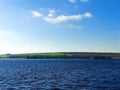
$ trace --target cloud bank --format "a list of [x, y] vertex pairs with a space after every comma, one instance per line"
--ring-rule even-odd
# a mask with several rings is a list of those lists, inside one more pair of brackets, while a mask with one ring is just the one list
[[32, 11], [32, 16], [37, 17], [35, 18], [40, 18], [47, 22], [54, 24], [59, 23], [70, 21], [79, 21], [87, 18], [91, 18], [92, 16], [93, 15], [89, 12], [84, 13], [82, 14], [68, 15], [63, 15], [63, 14], [55, 16], [55, 10], [49, 10], [48, 13], [48, 15], [44, 15], [41, 13], [37, 11]]
[[44, 20], [50, 23], [60, 23], [70, 21], [77, 21], [87, 18], [91, 18], [92, 16], [92, 14], [88, 12], [87, 12], [83, 14], [73, 15], [65, 16], [67, 15], [61, 15], [54, 17], [44, 17]]

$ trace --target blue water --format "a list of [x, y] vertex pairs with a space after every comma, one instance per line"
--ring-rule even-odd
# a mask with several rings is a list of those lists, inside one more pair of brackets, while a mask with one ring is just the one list
[[120, 90], [120, 60], [41, 60], [24, 60], [20, 59], [22, 60], [0, 60], [0, 90]]

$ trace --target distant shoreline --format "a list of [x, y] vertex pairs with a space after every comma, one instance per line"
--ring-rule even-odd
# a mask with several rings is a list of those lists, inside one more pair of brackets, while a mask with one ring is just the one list
[[91, 60], [96, 59], [114, 59], [119, 60], [120, 58], [120, 53], [98, 53], [94, 52], [96, 53], [90, 52], [56, 52], [54, 53], [32, 53], [18, 54], [6, 54], [0, 55], [0, 59], [87, 59]]
[[103, 58], [99, 59], [101, 58], [97, 59], [90, 59], [76, 58], [0, 58], [0, 60], [120, 60], [120, 59], [111, 59], [113, 58], [109, 59], [105, 59]]

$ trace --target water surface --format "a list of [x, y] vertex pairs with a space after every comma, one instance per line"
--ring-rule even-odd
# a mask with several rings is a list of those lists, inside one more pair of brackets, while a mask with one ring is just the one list
[[13, 60], [7, 59], [9, 60], [0, 60], [0, 90], [120, 90], [120, 60], [41, 60], [33, 60], [35, 59], [29, 60]]

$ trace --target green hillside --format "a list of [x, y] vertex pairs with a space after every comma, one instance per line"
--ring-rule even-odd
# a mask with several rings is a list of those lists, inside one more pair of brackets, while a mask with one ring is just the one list
[[18, 54], [8, 54], [0, 55], [0, 58], [17, 58], [32, 59], [68, 59], [66, 58], [71, 59], [120, 59], [120, 53], [95, 53], [81, 52], [56, 52], [54, 53], [32, 53]]

